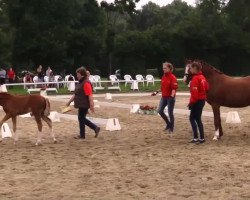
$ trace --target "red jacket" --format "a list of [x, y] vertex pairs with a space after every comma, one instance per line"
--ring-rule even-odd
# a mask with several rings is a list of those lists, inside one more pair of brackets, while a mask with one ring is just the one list
[[10, 79], [14, 79], [15, 75], [15, 72], [13, 70], [9, 70], [8, 73], [9, 80]]
[[162, 76], [161, 83], [161, 88], [162, 96], [165, 97], [170, 97], [172, 93], [173, 90], [177, 90], [178, 86], [177, 80], [175, 76], [175, 75], [170, 72], [168, 73], [167, 73]]
[[209, 88], [209, 87], [208, 83], [206, 79], [203, 75], [201, 71], [200, 73], [194, 75], [191, 81], [190, 86], [190, 94], [191, 92], [190, 102], [188, 103], [192, 104], [198, 101], [199, 100], [206, 100], [207, 96], [206, 94]]

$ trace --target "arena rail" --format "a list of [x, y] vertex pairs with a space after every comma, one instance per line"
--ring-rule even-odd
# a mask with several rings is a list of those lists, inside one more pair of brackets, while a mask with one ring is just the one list
[[[39, 82], [33, 83], [35, 82], [29, 83], [7, 83], [3, 85], [8, 86], [22, 86], [37, 85], [42, 85], [57, 84], [73, 83], [77, 83], [79, 81], [61, 81], [57, 82], [55, 81], [53, 82]], [[114, 83], [114, 82], [115, 81], [106, 80], [104, 81], [92, 82], [95, 83]], [[117, 80], [115, 83], [124, 83], [127, 81], [125, 80]], [[158, 79], [153, 80], [156, 82], [160, 82], [162, 80]], [[177, 79], [178, 81], [182, 81], [184, 79]], [[145, 82], [147, 82], [146, 79]], [[135, 81], [137, 80], [132, 80]]]

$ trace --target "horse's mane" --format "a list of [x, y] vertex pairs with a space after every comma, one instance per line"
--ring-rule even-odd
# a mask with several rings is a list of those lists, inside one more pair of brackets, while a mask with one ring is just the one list
[[223, 74], [225, 74], [218, 69], [209, 64], [202, 60], [194, 60], [194, 62], [196, 62], [200, 63], [202, 67], [207, 67], [216, 72], [216, 73]]

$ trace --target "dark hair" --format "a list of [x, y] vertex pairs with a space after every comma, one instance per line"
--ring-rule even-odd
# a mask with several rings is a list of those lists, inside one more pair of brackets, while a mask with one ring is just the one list
[[79, 73], [81, 75], [85, 78], [87, 77], [86, 69], [83, 67], [81, 67], [77, 69], [76, 72], [77, 73]]
[[196, 68], [198, 71], [201, 71], [202, 67], [200, 63], [198, 62], [193, 62], [191, 65], [192, 68]]

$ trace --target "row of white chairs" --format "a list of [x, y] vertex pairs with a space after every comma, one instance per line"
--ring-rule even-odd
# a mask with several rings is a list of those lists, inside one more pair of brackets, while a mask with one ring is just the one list
[[[126, 86], [129, 84], [133, 84], [134, 80], [138, 83], [142, 83], [144, 88], [144, 84], [146, 81], [147, 85], [148, 86], [150, 82], [151, 83], [154, 85], [155, 80], [153, 76], [151, 75], [146, 75], [145, 80], [144, 77], [140, 74], [136, 75], [135, 78], [136, 79], [133, 79], [131, 75], [126, 74], [125, 76], [124, 74], [125, 86]], [[101, 83], [101, 77], [98, 75], [90, 75], [89, 79], [92, 84], [93, 84], [93, 88], [95, 91], [104, 89], [104, 88]], [[108, 89], [116, 89], [121, 90], [120, 87], [120, 81], [117, 77], [116, 75], [110, 75], [109, 77], [112, 86], [108, 87]], [[59, 88], [60, 81], [58, 80], [61, 79], [62, 81], [62, 77], [59, 75], [55, 75], [54, 77], [54, 81], [57, 82], [56, 87]], [[65, 76], [64, 81], [75, 81], [75, 77], [70, 74]], [[71, 92], [74, 88], [73, 89], [74, 82], [73, 84], [69, 83], [63, 83], [64, 87], [67, 87]], [[33, 78], [33, 82], [38, 84], [39, 80], [38, 76], [34, 76]], [[45, 82], [49, 82], [49, 78], [48, 76], [44, 76], [44, 80]], [[23, 79], [23, 82], [25, 82], [25, 76]], [[26, 87], [24, 84], [24, 88], [26, 89]]]
[[[155, 84], [155, 80], [153, 76], [154, 75], [146, 75], [145, 80], [144, 77], [140, 74], [136, 75], [134, 80], [131, 75], [126, 74], [125, 76], [124, 74], [125, 86], [127, 86], [127, 84], [131, 84], [134, 82], [132, 81], [137, 81], [138, 83], [142, 83], [144, 88], [144, 84], [146, 81], [147, 85], [148, 87], [149, 83], [152, 83], [153, 85]], [[118, 82], [119, 84], [119, 80], [116, 75], [110, 75], [109, 79], [112, 81], [110, 82], [114, 84]]]

